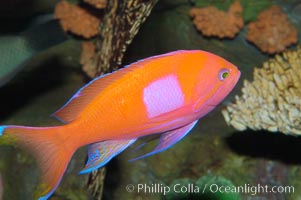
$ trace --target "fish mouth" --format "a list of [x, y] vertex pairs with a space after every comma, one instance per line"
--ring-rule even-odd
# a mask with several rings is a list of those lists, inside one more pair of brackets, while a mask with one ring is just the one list
[[239, 80], [240, 76], [241, 75], [237, 76], [230, 81], [229, 82], [228, 87], [224, 87], [224, 88], [227, 92], [227, 95], [229, 95], [236, 85]]
[[236, 75], [232, 82], [234, 83], [235, 86], [238, 81], [239, 81], [241, 74], [241, 73], [239, 70], [237, 73], [237, 77]]
[[237, 66], [235, 66], [235, 69], [237, 73], [236, 79], [238, 80], [239, 79], [241, 75], [241, 71], [239, 70]]
[[234, 86], [233, 87], [236, 85], [240, 78], [241, 74], [241, 73], [235, 65], [235, 67], [236, 71], [235, 69], [236, 72], [232, 78], [233, 79], [229, 81], [230, 84]]
[[241, 73], [237, 68], [238, 71], [237, 82], [240, 77], [241, 75]]

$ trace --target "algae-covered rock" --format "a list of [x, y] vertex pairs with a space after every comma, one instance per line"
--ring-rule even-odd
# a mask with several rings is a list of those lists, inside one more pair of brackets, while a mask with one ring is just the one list
[[238, 191], [237, 192], [237, 187], [229, 180], [221, 176], [206, 175], [206, 176], [201, 177], [196, 183], [197, 186], [202, 189], [202, 194], [200, 194], [200, 199], [213, 200], [240, 200], [241, 198]]

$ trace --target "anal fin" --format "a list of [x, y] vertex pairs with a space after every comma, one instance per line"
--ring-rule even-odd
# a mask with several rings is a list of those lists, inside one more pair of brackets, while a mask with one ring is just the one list
[[123, 151], [129, 146], [134, 143], [137, 139], [133, 139], [131, 140], [112, 140], [91, 144], [88, 149], [88, 160], [86, 164], [84, 169], [80, 171], [80, 174], [83, 174], [88, 173], [99, 168], [103, 166], [107, 163], [114, 157]]
[[198, 120], [195, 121], [187, 125], [177, 129], [163, 133], [160, 138], [159, 143], [155, 148], [154, 150], [144, 155], [137, 158], [132, 159], [129, 161], [133, 161], [144, 158], [163, 151], [171, 147], [179, 141], [191, 131], [191, 130], [196, 124]]

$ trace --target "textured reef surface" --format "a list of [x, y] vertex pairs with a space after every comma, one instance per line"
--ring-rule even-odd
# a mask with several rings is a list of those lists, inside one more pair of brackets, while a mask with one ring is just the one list
[[[232, 199], [267, 199], [271, 200], [284, 199], [301, 199], [301, 149], [301, 138], [289, 136], [277, 132], [255, 131], [247, 130], [240, 132], [227, 125], [221, 113], [223, 109], [233, 101], [235, 94], [241, 95], [242, 81], [240, 82], [229, 97], [211, 113], [199, 121], [196, 127], [180, 142], [165, 152], [134, 162], [127, 161], [152, 150], [158, 142], [149, 137], [143, 139], [116, 158], [108, 164], [103, 193], [103, 199], [199, 199]], [[1, 124], [17, 124], [41, 126], [61, 124], [49, 116], [66, 102], [74, 92], [86, 82], [87, 78], [82, 71], [79, 62], [81, 44], [76, 38], [70, 40], [39, 54], [27, 64], [23, 71], [16, 76], [11, 82], [0, 89], [1, 102], [0, 107], [1, 111], [0, 120]], [[185, 0], [159, 0], [152, 13], [133, 41], [125, 55], [124, 65], [142, 58], [179, 49], [200, 49], [212, 52], [221, 56], [235, 64], [242, 72], [241, 80], [252, 81], [254, 66], [259, 67], [270, 58], [261, 52], [245, 39], [247, 32], [246, 28], [242, 29], [233, 40], [204, 37], [195, 27], [189, 14], [192, 4]], [[38, 170], [34, 159], [28, 154], [15, 147], [0, 146], [0, 171], [4, 187], [4, 199], [31, 199], [33, 191], [38, 179]], [[203, 189], [206, 184], [214, 184], [232, 187], [246, 185], [255, 186], [259, 184], [271, 186], [294, 186], [294, 192], [280, 193], [262, 193], [254, 195], [254, 193], [212, 193], [207, 190], [194, 193], [185, 192], [179, 193], [170, 192], [165, 195], [161, 192], [136, 191], [127, 192], [126, 188], [130, 183], [135, 187], [139, 184], [166, 186], [173, 188], [177, 183], [184, 186], [193, 185]], [[77, 200], [92, 199], [87, 192], [88, 175], [77, 175], [79, 171], [84, 165], [86, 148], [81, 148], [74, 156], [60, 186], [51, 199], [60, 200]], [[280, 1], [269, 1], [280, 6], [286, 12], [293, 26], [297, 28], [299, 42], [301, 38], [301, 4], [296, 1]], [[41, 11], [46, 12], [55, 10], [53, 2], [45, 0], [39, 3], [33, 10], [26, 9], [19, 15], [24, 16], [31, 12]], [[148, 144], [136, 149], [139, 145], [150, 140]], [[10, 23], [5, 25], [13, 29]], [[1, 33], [6, 31], [2, 26]]]

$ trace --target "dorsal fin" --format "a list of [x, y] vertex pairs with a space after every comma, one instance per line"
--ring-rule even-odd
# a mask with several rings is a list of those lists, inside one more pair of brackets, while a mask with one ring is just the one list
[[73, 121], [92, 100], [100, 94], [102, 90], [108, 86], [113, 82], [125, 74], [129, 71], [129, 68], [124, 68], [111, 73], [99, 76], [94, 79], [77, 91], [67, 103], [61, 108], [52, 115], [62, 122], [67, 123]]
[[176, 51], [174, 52], [165, 54], [157, 56], [150, 57], [146, 59], [138, 61], [130, 65], [111, 73], [107, 74], [97, 77], [84, 86], [76, 92], [70, 100], [61, 108], [52, 115], [64, 123], [68, 123], [72, 121], [78, 117], [78, 116], [89, 103], [102, 92], [102, 90], [106, 88], [121, 77], [138, 68], [143, 66], [152, 60], [163, 57], [170, 56], [174, 55], [183, 51]]

